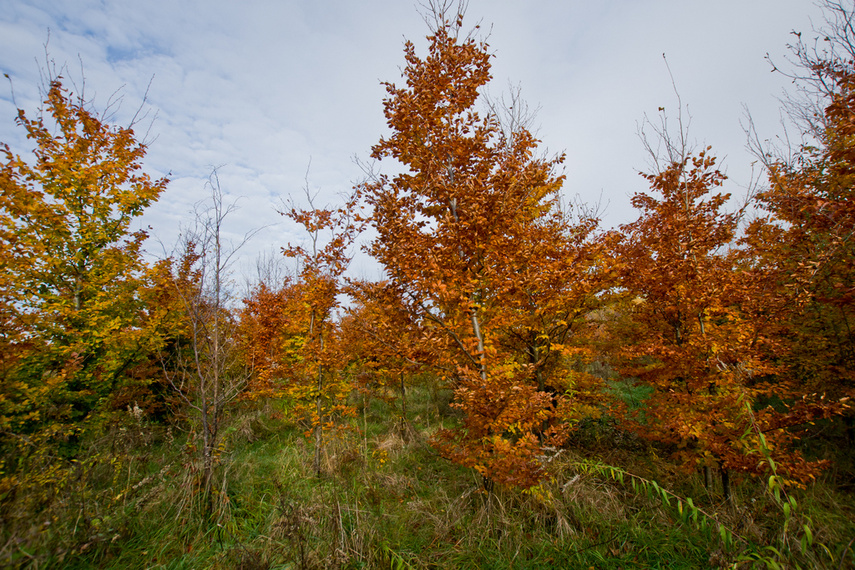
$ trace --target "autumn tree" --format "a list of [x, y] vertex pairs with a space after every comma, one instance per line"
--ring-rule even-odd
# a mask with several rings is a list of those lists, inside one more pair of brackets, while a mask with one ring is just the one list
[[[734, 414], [739, 413], [742, 383], [731, 375], [720, 374], [716, 340], [723, 328], [712, 323], [729, 323], [728, 306], [721, 303], [730, 271], [724, 250], [733, 238], [737, 220], [734, 215], [720, 212], [729, 197], [723, 194], [707, 195], [722, 183], [724, 176], [714, 168], [715, 159], [705, 153], [669, 165], [658, 175], [646, 175], [657, 195], [637, 193], [631, 203], [640, 210], [639, 220], [620, 227], [626, 239], [619, 245], [621, 284], [633, 302], [633, 329], [623, 353], [634, 364], [622, 370], [653, 387], [655, 391], [644, 410], [646, 425], [641, 428], [646, 435], [680, 446], [683, 462], [710, 467], [722, 459], [721, 454], [734, 437], [731, 428]], [[717, 425], [724, 436], [720, 449], [711, 449], [719, 435]]]
[[[143, 258], [144, 231], [131, 231], [136, 220], [166, 187], [167, 179], [151, 180], [141, 167], [147, 146], [136, 139], [133, 120], [127, 127], [115, 126], [79, 93], [72, 93], [52, 67], [48, 69], [43, 103], [35, 116], [18, 109], [17, 121], [33, 148], [13, 150], [5, 143], [0, 150], [0, 428], [0, 511], [4, 562], [20, 565], [24, 549], [53, 540], [49, 535], [63, 535], [63, 541], [92, 537], [92, 513], [114, 508], [112, 500], [98, 501], [97, 477], [123, 470], [131, 460], [124, 445], [104, 445], [106, 434], [116, 443], [122, 431], [109, 429], [130, 415], [114, 409], [129, 386], [146, 383], [133, 372], [152, 356], [157, 334], [146, 323], [144, 302], [139, 292], [149, 272]], [[60, 531], [46, 533], [32, 529], [61, 528], [64, 520], [78, 521]]]
[[[769, 306], [768, 314], [774, 314], [779, 324], [780, 359], [798, 390], [805, 394], [826, 394], [831, 401], [855, 395], [855, 239], [855, 198], [852, 191], [855, 174], [853, 146], [855, 115], [855, 37], [852, 30], [853, 9], [840, 2], [824, 2], [825, 26], [815, 31], [824, 41], [812, 47], [802, 41], [801, 35], [792, 47], [795, 66], [787, 74], [793, 78], [799, 96], [789, 99], [787, 109], [806, 142], [791, 155], [764, 147], [754, 138], [754, 149], [767, 168], [768, 185], [758, 196], [759, 215], [748, 228], [744, 242], [753, 255], [751, 262], [756, 282], [764, 284]], [[851, 414], [846, 416], [851, 439], [853, 422]]]
[[[641, 435], [676, 446], [675, 456], [687, 467], [704, 467], [709, 482], [709, 467], [721, 469], [725, 497], [730, 497], [730, 472], [764, 473], [772, 469], [765, 456], [768, 451], [780, 474], [804, 483], [814, 475], [817, 465], [806, 462], [790, 445], [789, 426], [824, 413], [821, 408], [795, 403], [792, 386], [779, 376], [774, 357], [776, 343], [757, 311], [758, 303], [753, 275], [741, 265], [742, 252], [733, 249], [739, 216], [722, 211], [730, 195], [715, 192], [724, 179], [708, 149], [665, 166], [659, 173], [646, 175], [653, 192], [636, 194], [631, 201], [641, 212], [638, 221], [620, 227], [625, 237], [618, 246], [620, 282], [625, 291], [630, 319], [622, 323], [624, 372], [654, 389], [643, 409], [636, 414], [634, 426]], [[772, 397], [783, 404], [776, 408], [770, 405]]]
[[131, 232], [131, 225], [163, 191], [167, 179], [153, 181], [141, 169], [147, 146], [137, 141], [132, 127], [112, 127], [82, 97], [67, 91], [60, 76], [51, 76], [42, 108], [34, 119], [19, 109], [17, 120], [35, 146], [31, 162], [3, 146], [4, 161], [0, 173], [0, 250], [3, 256], [3, 306], [1, 312], [4, 339], [3, 404], [4, 430], [28, 431], [50, 424], [56, 427], [80, 422], [105, 405], [110, 394], [122, 384], [126, 370], [139, 356], [145, 341], [138, 326], [142, 307], [137, 292], [144, 266], [141, 250], [146, 231]]
[[301, 308], [297, 297], [298, 289], [289, 279], [285, 279], [280, 283], [270, 283], [263, 281], [254, 286], [244, 300], [240, 314], [239, 333], [245, 360], [252, 373], [250, 382], [242, 396], [248, 399], [279, 398], [286, 394], [288, 381], [294, 373], [293, 368], [296, 352], [295, 347], [302, 341], [296, 330], [295, 315], [299, 313]]
[[[411, 322], [429, 332], [419, 341], [431, 356], [429, 365], [455, 387], [457, 405], [465, 412], [462, 427], [444, 433], [436, 442], [444, 455], [481, 473], [488, 488], [493, 482], [524, 487], [537, 483], [542, 471], [536, 458], [541, 448], [536, 432], [551, 413], [552, 395], [539, 390], [536, 378], [546, 361], [546, 350], [534, 355], [524, 353], [552, 346], [551, 329], [561, 338], [569, 323], [557, 315], [537, 315], [538, 310], [549, 312], [561, 304], [547, 286], [559, 281], [557, 252], [563, 247], [549, 244], [565, 240], [567, 231], [556, 218], [562, 178], [554, 172], [562, 160], [536, 157], [538, 140], [525, 128], [503, 129], [496, 112], [475, 110], [482, 89], [490, 80], [490, 56], [486, 43], [464, 34], [462, 6], [449, 3], [431, 4], [428, 54], [422, 59], [411, 42], [405, 44], [404, 87], [388, 83], [384, 110], [391, 133], [371, 149], [374, 159], [394, 158], [404, 166], [402, 174], [376, 177], [360, 188], [372, 210], [371, 223], [378, 235], [369, 251], [381, 263], [392, 286], [400, 291]], [[508, 339], [510, 331], [535, 339], [512, 346]]]
[[321, 459], [324, 452], [324, 433], [335, 426], [335, 416], [351, 414], [352, 410], [344, 400], [351, 388], [343, 374], [342, 356], [337, 319], [341, 300], [343, 277], [351, 259], [353, 243], [361, 228], [362, 224], [355, 214], [356, 202], [352, 197], [340, 208], [318, 208], [307, 185], [305, 189], [309, 207], [301, 208], [293, 205], [281, 213], [304, 227], [309, 239], [308, 245], [289, 245], [282, 250], [286, 257], [295, 258], [300, 264], [298, 281], [295, 285], [295, 298], [297, 305], [291, 315], [291, 331], [294, 336], [293, 351], [299, 365], [294, 368], [288, 387], [288, 394], [299, 402], [311, 403], [311, 408], [304, 408], [311, 422], [314, 445], [313, 470], [319, 477], [322, 473]]

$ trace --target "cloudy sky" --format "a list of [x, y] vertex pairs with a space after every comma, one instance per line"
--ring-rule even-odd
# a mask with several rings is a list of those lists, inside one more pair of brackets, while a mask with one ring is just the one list
[[[413, 0], [145, 0], [6, 0], [0, 15], [0, 70], [13, 80], [0, 86], [0, 140], [21, 153], [31, 148], [14, 122], [15, 105], [33, 112], [38, 105], [40, 68], [45, 66], [45, 42], [50, 56], [80, 88], [85, 75], [85, 95], [102, 109], [118, 90], [124, 97], [114, 119], [125, 125], [139, 108], [146, 89], [150, 148], [144, 165], [155, 177], [172, 173], [169, 188], [143, 219], [163, 244], [173, 244], [195, 205], [209, 194], [204, 183], [215, 166], [229, 200], [238, 200], [239, 209], [229, 218], [226, 229], [234, 239], [253, 229], [263, 228], [243, 250], [240, 271], [248, 271], [258, 255], [301, 240], [300, 231], [276, 213], [284, 198], [302, 202], [306, 176], [320, 206], [333, 204], [363, 176], [354, 158], [367, 160], [370, 148], [386, 131], [381, 81], [399, 81], [405, 37], [424, 50], [427, 29]], [[646, 114], [656, 121], [659, 106], [676, 118], [677, 102], [663, 53], [691, 119], [690, 138], [712, 146], [730, 177], [728, 189], [738, 195], [749, 182], [753, 158], [745, 149], [745, 107], [749, 110], [762, 139], [781, 135], [779, 98], [790, 83], [764, 59], [784, 62], [792, 29], [808, 33], [822, 22], [822, 12], [808, 0], [527, 0], [470, 0], [467, 17], [472, 25], [480, 22], [495, 58], [490, 93], [497, 97], [518, 84], [530, 106], [540, 108], [535, 122], [545, 149], [566, 153], [566, 197], [602, 203], [606, 228], [633, 220], [629, 197], [646, 186], [637, 172], [648, 169], [648, 158], [636, 133]], [[378, 270], [363, 258], [357, 258], [356, 274], [378, 278]], [[160, 246], [152, 241], [148, 249], [158, 255]], [[380, 164], [380, 170], [393, 171], [393, 165]]]

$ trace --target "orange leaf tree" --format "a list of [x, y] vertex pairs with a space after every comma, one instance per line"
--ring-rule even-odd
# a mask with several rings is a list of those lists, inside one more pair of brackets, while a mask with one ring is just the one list
[[310, 239], [309, 247], [289, 245], [284, 251], [285, 256], [296, 258], [301, 264], [295, 295], [298, 307], [291, 314], [291, 329], [297, 341], [293, 345], [297, 362], [288, 387], [289, 394], [299, 402], [312, 405], [304, 408], [311, 420], [315, 446], [312, 468], [319, 477], [322, 472], [321, 460], [324, 448], [324, 431], [334, 427], [335, 416], [351, 414], [353, 410], [344, 401], [351, 388], [343, 374], [342, 355], [337, 319], [344, 274], [350, 262], [350, 250], [361, 227], [361, 222], [354, 216], [355, 200], [351, 198], [339, 209], [316, 208], [307, 187], [309, 207], [305, 209], [294, 207], [282, 213], [304, 227]]
[[773, 159], [771, 153], [756, 147], [768, 171], [768, 187], [756, 197], [762, 214], [748, 227], [743, 241], [750, 254], [747, 263], [766, 306], [757, 315], [768, 321], [777, 341], [777, 359], [781, 376], [786, 379], [795, 403], [788, 424], [795, 425], [819, 417], [844, 414], [849, 442], [855, 440], [855, 423], [848, 400], [855, 394], [855, 223], [855, 66], [853, 60], [852, 8], [841, 3], [825, 2], [827, 28], [820, 31], [829, 49], [819, 52], [799, 42], [792, 48], [800, 70], [794, 77], [802, 92], [810, 94], [810, 100], [797, 103], [789, 108], [810, 144], [805, 144], [791, 157]]
[[577, 317], [576, 309], [561, 308], [556, 291], [566, 291], [566, 287], [553, 288], [561, 279], [568, 230], [559, 213], [559, 192], [564, 178], [553, 173], [562, 160], [535, 157], [538, 142], [526, 128], [503, 129], [495, 112], [478, 113], [475, 108], [481, 90], [491, 78], [487, 45], [461, 33], [463, 13], [452, 14], [437, 8], [427, 57], [419, 57], [412, 42], [405, 43], [405, 86], [386, 84], [385, 116], [393, 133], [373, 147], [373, 158], [395, 158], [406, 168], [397, 177], [380, 176], [360, 188], [372, 210], [371, 223], [378, 234], [369, 251], [382, 264], [393, 287], [399, 291], [410, 321], [425, 331], [417, 336], [433, 370], [452, 382], [464, 419], [461, 428], [444, 432], [435, 442], [446, 457], [480, 472], [488, 486], [493, 482], [524, 487], [536, 484], [543, 472], [536, 458], [542, 447], [536, 434], [552, 411], [551, 395], [538, 389], [536, 378], [546, 365], [550, 350], [570, 327], [569, 322]]
[[745, 242], [754, 252], [755, 271], [764, 277], [769, 299], [779, 317], [782, 361], [802, 392], [826, 394], [836, 400], [855, 395], [855, 236], [855, 193], [855, 69], [850, 61], [814, 61], [811, 71], [833, 89], [825, 100], [824, 127], [819, 133], [818, 146], [805, 146], [793, 161], [776, 160], [768, 163], [769, 187], [757, 197], [764, 214], [749, 226]]
[[[758, 473], [770, 470], [761, 449], [767, 446], [781, 470], [796, 479], [805, 480], [813, 469], [786, 445], [790, 437], [784, 429], [787, 415], [767, 405], [771, 394], [784, 399], [791, 395], [788, 385], [779, 381], [771, 356], [774, 345], [756, 312], [758, 303], [751, 273], [740, 270], [740, 253], [730, 250], [738, 224], [737, 214], [721, 212], [730, 195], [712, 194], [724, 179], [707, 150], [670, 165], [657, 175], [646, 175], [655, 194], [635, 194], [632, 204], [641, 211], [638, 221], [620, 227], [626, 237], [618, 244], [620, 282], [631, 302], [630, 326], [624, 331], [624, 373], [636, 377], [654, 389], [642, 412], [635, 419], [634, 427], [644, 436], [677, 446], [675, 454], [685, 466], [721, 467], [726, 497], [729, 493], [729, 471]], [[765, 445], [758, 440], [764, 432]]]
[[302, 305], [298, 297], [299, 289], [289, 279], [280, 284], [259, 283], [243, 301], [240, 317], [239, 335], [243, 344], [244, 357], [253, 374], [242, 397], [249, 399], [278, 398], [287, 394], [287, 384], [293, 375], [297, 348], [303, 342], [295, 316], [302, 312]]

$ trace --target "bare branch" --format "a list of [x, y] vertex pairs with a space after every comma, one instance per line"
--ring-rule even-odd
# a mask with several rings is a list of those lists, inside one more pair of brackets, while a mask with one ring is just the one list
[[[693, 151], [695, 146], [688, 141], [688, 134], [691, 123], [691, 116], [688, 110], [688, 106], [685, 107], [686, 118], [684, 122], [684, 106], [673, 74], [664, 52], [662, 56], [671, 81], [673, 90], [677, 100], [677, 110], [676, 114], [677, 126], [676, 134], [669, 126], [668, 115], [664, 106], [659, 108], [659, 117], [658, 124], [654, 123], [645, 112], [643, 122], [638, 126], [638, 135], [645, 149], [649, 155], [650, 167], [654, 173], [659, 174], [674, 164], [682, 164]], [[652, 129], [653, 135], [648, 135], [647, 128]]]

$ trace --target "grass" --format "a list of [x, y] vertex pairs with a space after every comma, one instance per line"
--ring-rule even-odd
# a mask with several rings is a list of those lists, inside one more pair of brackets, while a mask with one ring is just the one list
[[[763, 563], [739, 560], [768, 546], [790, 545], [781, 560], [806, 567], [852, 567], [853, 553], [840, 562], [849, 540], [855, 535], [855, 499], [835, 483], [852, 475], [833, 470], [809, 489], [794, 494], [800, 506], [790, 537], [782, 537], [780, 508], [769, 496], [762, 481], [741, 481], [736, 487], [737, 507], [727, 507], [716, 492], [704, 489], [699, 476], [679, 472], [659, 450], [636, 440], [607, 420], [585, 423], [567, 449], [557, 450], [549, 460], [550, 478], [527, 492], [503, 489], [486, 496], [476, 475], [439, 457], [427, 441], [436, 428], [456, 421], [442, 393], [410, 388], [408, 405], [409, 429], [401, 430], [396, 406], [373, 398], [347, 429], [328, 435], [323, 477], [316, 478], [311, 471], [312, 448], [301, 427], [271, 408], [243, 410], [232, 418], [226, 433], [211, 517], [205, 516], [196, 498], [193, 457], [182, 437], [157, 426], [111, 436], [121, 439], [117, 463], [104, 462], [89, 475], [86, 505], [56, 505], [34, 517], [28, 532], [6, 532], [6, 566], [44, 568], [235, 568], [248, 570], [333, 568], [348, 569], [375, 568], [660, 568], [763, 567]], [[607, 474], [580, 468], [591, 457], [660, 485], [681, 497], [694, 497], [696, 505], [716, 519], [704, 530], [655, 496]], [[827, 545], [835, 560], [798, 551], [801, 524], [811, 525], [816, 542]], [[715, 529], [719, 521], [747, 541], [724, 545]]]

